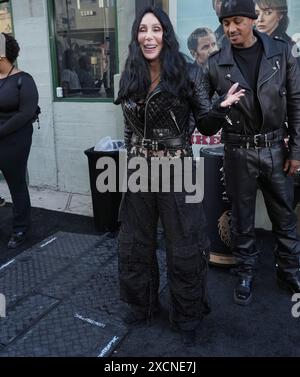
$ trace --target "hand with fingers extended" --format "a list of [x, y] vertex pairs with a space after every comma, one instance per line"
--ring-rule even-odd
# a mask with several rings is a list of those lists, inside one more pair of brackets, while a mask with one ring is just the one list
[[225, 100], [221, 102], [220, 106], [223, 108], [229, 107], [233, 105], [233, 104], [237, 104], [240, 100], [245, 94], [245, 91], [246, 90], [242, 89], [238, 91], [237, 90], [239, 83], [234, 83], [236, 84], [232, 85], [225, 97]]
[[295, 176], [295, 174], [299, 171], [300, 165], [300, 161], [298, 160], [286, 160], [284, 168], [284, 172], [289, 176]]

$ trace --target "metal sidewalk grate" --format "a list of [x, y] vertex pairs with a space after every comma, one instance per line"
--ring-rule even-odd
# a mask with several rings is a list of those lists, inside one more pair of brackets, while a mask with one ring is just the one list
[[[19, 255], [15, 260], [0, 268], [0, 292], [6, 296], [7, 304], [7, 318], [0, 320], [0, 356], [109, 356], [128, 332], [123, 325], [119, 318], [120, 310], [117, 251], [117, 238], [111, 238], [107, 235], [100, 237], [60, 232]], [[157, 251], [160, 270], [160, 292], [167, 285], [165, 252], [161, 249]]]
[[104, 357], [110, 355], [127, 333], [126, 328], [111, 321], [109, 317], [101, 313], [97, 313], [89, 310], [79, 310], [74, 306], [67, 304], [63, 304], [58, 306], [24, 336], [15, 343], [9, 346], [5, 351], [1, 353], [1, 356], [18, 357], [69, 357], [95, 356]]
[[54, 299], [48, 297], [37, 295], [35, 296], [31, 296], [14, 307], [8, 310], [7, 317], [0, 320], [1, 327], [0, 328], [0, 344], [4, 346], [12, 342], [19, 336], [29, 330], [32, 326], [59, 302]]

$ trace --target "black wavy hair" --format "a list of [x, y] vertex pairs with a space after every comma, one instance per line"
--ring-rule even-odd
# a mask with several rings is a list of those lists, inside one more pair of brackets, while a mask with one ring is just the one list
[[188, 73], [187, 64], [183, 54], [179, 52], [179, 44], [176, 38], [174, 30], [168, 15], [160, 8], [148, 6], [138, 15], [133, 24], [131, 34], [131, 41], [129, 45], [129, 54], [121, 77], [119, 94], [115, 103], [119, 104], [124, 100], [129, 99], [138, 100], [145, 99], [149, 91], [151, 84], [149, 65], [148, 61], [144, 57], [138, 42], [138, 33], [140, 24], [145, 14], [152, 13], [158, 19], [162, 26], [163, 30], [163, 47], [160, 55], [161, 69], [161, 84], [163, 88], [171, 94], [180, 98], [190, 97], [192, 88]]
[[8, 34], [4, 33], [1, 33], [5, 36], [6, 42], [6, 58], [7, 58], [9, 62], [13, 64], [19, 55], [20, 48], [18, 43], [15, 38]]

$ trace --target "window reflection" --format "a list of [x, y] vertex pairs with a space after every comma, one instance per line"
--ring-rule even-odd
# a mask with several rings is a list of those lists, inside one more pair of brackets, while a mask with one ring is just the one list
[[1, 3], [0, 4], [0, 32], [5, 32], [3, 33], [11, 34], [12, 32], [12, 21], [10, 9], [9, 1]]
[[63, 88], [64, 97], [79, 97], [114, 98], [113, 77], [116, 72], [116, 55], [115, 0], [55, 0], [55, 37], [57, 54], [58, 76], [58, 85]]

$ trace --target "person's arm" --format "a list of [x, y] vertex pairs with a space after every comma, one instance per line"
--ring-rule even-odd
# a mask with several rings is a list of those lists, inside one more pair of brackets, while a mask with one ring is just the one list
[[285, 165], [285, 169], [283, 169], [293, 176], [300, 165], [300, 70], [299, 65], [297, 61], [293, 56], [291, 52], [291, 47], [287, 45], [287, 63], [286, 82], [287, 104], [288, 129], [289, 137], [289, 155]]
[[210, 99], [215, 91], [210, 81], [209, 72], [208, 70], [203, 76], [203, 78], [200, 84], [195, 83], [192, 104], [192, 108], [194, 116], [196, 122], [196, 126], [200, 133], [209, 136], [216, 134], [224, 125], [226, 116], [229, 112], [231, 105], [239, 101], [242, 96], [244, 96], [244, 90], [237, 91], [238, 83], [233, 85], [225, 95], [220, 97], [212, 103]]
[[17, 112], [9, 119], [1, 125], [0, 130], [0, 139], [18, 130], [28, 124], [34, 117], [37, 109], [38, 103], [38, 92], [34, 81], [31, 76], [26, 74], [21, 76], [22, 83], [20, 89], [18, 89], [19, 93], [19, 108]]

